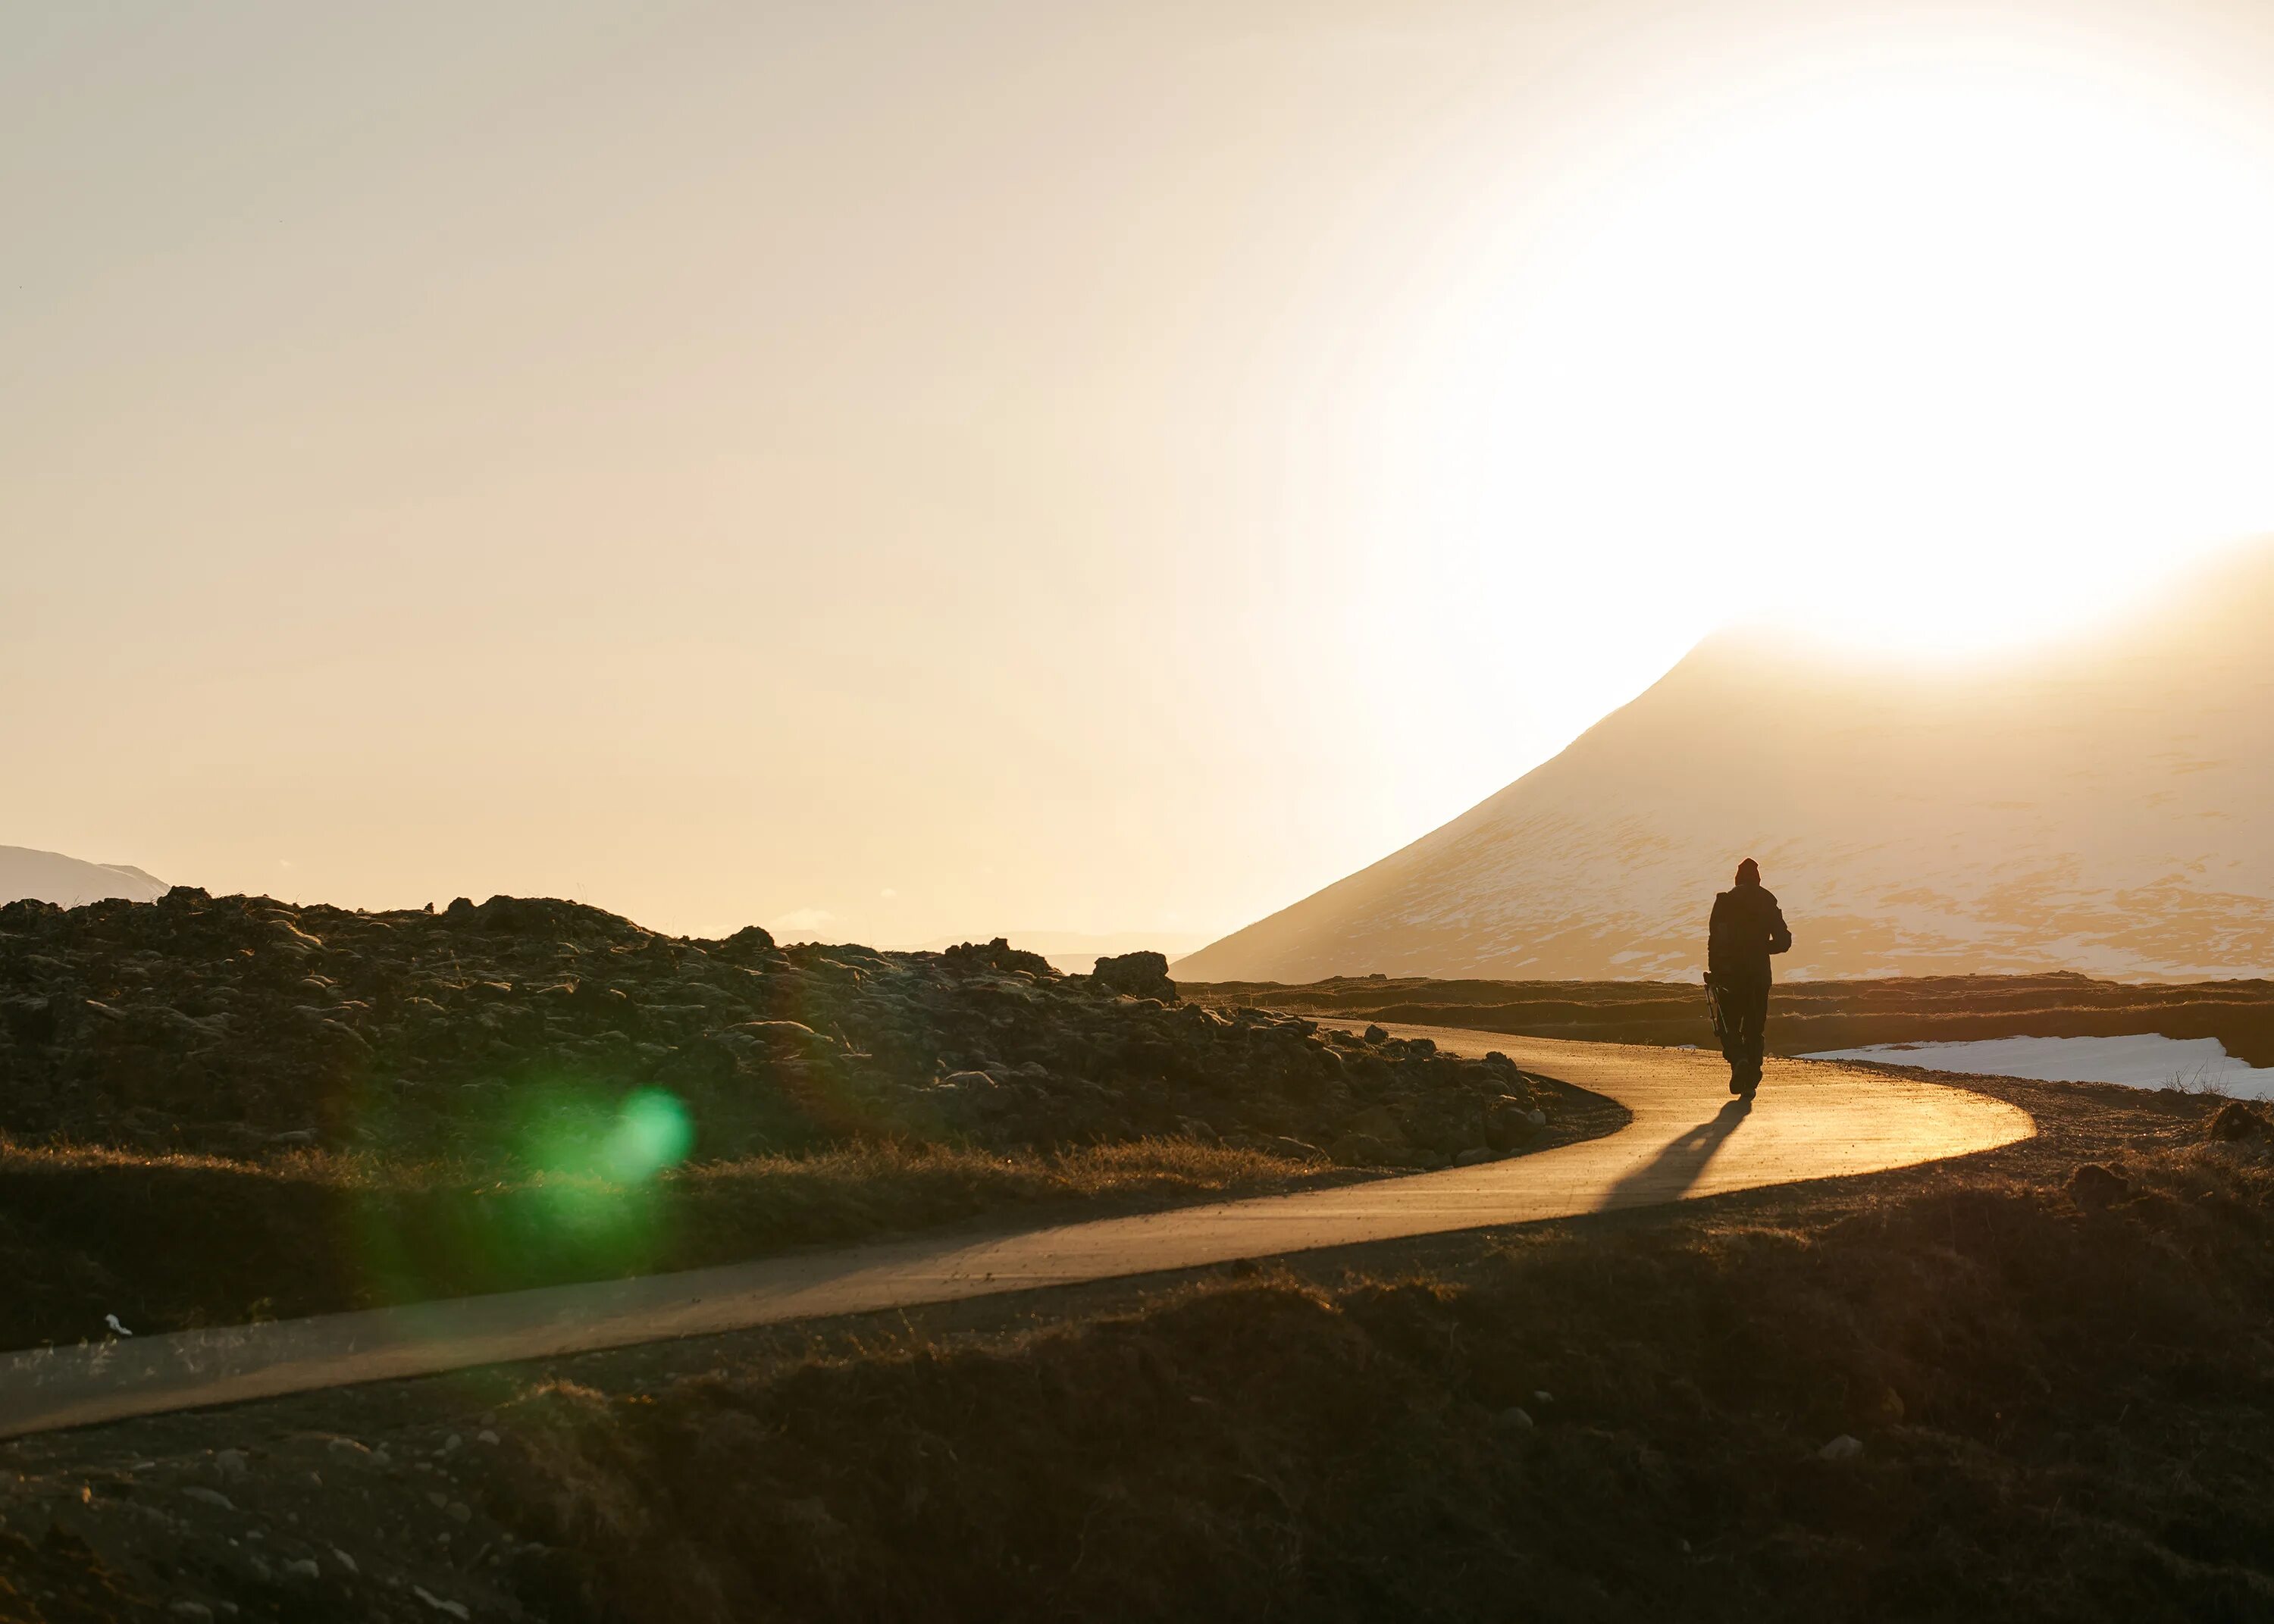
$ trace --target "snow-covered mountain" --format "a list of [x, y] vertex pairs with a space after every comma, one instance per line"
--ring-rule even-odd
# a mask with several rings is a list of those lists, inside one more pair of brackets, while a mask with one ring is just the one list
[[143, 901], [154, 900], [169, 889], [166, 883], [140, 868], [126, 865], [91, 863], [58, 853], [22, 847], [0, 846], [0, 903], [31, 898], [70, 906], [108, 898], [124, 898]]
[[1691, 976], [1700, 968], [1706, 910], [1742, 856], [1756, 855], [1792, 923], [1796, 944], [1780, 973], [1811, 977], [2064, 969], [2135, 980], [2274, 974], [2274, 547], [2230, 559], [2123, 623], [2026, 657], [1939, 669], [1777, 646], [1764, 633], [1721, 633], [1697, 648], [1656, 685], [1524, 778], [1412, 846], [1182, 960], [1179, 980], [1304, 979], [1366, 972], [1536, 979]]

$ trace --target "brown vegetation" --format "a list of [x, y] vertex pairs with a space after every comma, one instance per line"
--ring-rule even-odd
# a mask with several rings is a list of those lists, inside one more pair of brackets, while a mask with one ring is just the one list
[[2129, 1114], [2157, 1143], [2097, 1165], [2116, 1189], [2075, 1201], [2042, 1151], [2006, 1157], [2006, 1169], [1893, 1177], [1811, 1211], [1765, 1197], [1669, 1224], [1591, 1225], [1516, 1237], [1451, 1263], [1376, 1263], [1330, 1285], [1291, 1271], [1207, 1283], [1141, 1313], [1106, 1317], [1001, 1349], [922, 1348], [745, 1380], [728, 1372], [627, 1400], [560, 1391], [532, 1396], [514, 1493], [538, 1539], [572, 1551], [556, 1613], [611, 1618], [1349, 1616], [1584, 1618], [1908, 1617], [2274, 1618], [2274, 1176], [2263, 1136], [2240, 1151], [2202, 1140], [2204, 1106], [2161, 1101]]
[[[2119, 1035], [2151, 1032], [2176, 1039], [2216, 1037], [2231, 1055], [2257, 1067], [2274, 1067], [2274, 981], [2249, 979], [2187, 984], [2127, 984], [2062, 973], [1782, 982], [1775, 989], [1768, 1032], [1770, 1051], [1788, 1056], [1897, 1042], [1953, 1042], [2019, 1036]], [[1701, 988], [1694, 983], [1656, 981], [1515, 981], [1367, 976], [1291, 985], [1266, 982], [1187, 983], [1186, 996], [1212, 1007], [1253, 1003], [1339, 1019], [1365, 1019], [1585, 1041], [1711, 1046], [1713, 1039]]]
[[[2044, 1136], [1961, 1162], [1487, 1235], [1441, 1237], [1201, 1275], [760, 1332], [7, 1445], [19, 1482], [0, 1493], [0, 1559], [25, 1618], [116, 1616], [180, 1599], [240, 1605], [246, 1617], [431, 1618], [410, 1586], [483, 1613], [553, 1620], [1142, 1618], [2248, 1620], [2274, 1618], [2274, 1132], [2264, 1113], [2174, 1094], [1984, 1082], [2037, 1114]], [[194, 1484], [222, 1489], [232, 1511], [184, 1500]], [[305, 1581], [282, 1576], [288, 1556], [316, 1564]]]
[[531, 1175], [508, 1180], [444, 1166], [395, 1166], [310, 1152], [264, 1164], [0, 1144], [0, 1267], [11, 1287], [0, 1298], [0, 1347], [100, 1338], [109, 1312], [140, 1335], [725, 1263], [781, 1250], [989, 1218], [1028, 1222], [1295, 1188], [1366, 1176], [1254, 1151], [1171, 1139], [1008, 1154], [942, 1145], [861, 1144], [798, 1157], [756, 1157], [698, 1164], [629, 1187], [587, 1177]]

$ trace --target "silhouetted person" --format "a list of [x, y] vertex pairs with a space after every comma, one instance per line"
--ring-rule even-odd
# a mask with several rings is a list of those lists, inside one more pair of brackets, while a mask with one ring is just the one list
[[1730, 1093], [1751, 1098], [1761, 1079], [1766, 1007], [1771, 981], [1771, 956], [1788, 951], [1792, 939], [1775, 897], [1761, 885], [1758, 863], [1749, 857], [1738, 866], [1733, 888], [1716, 896], [1710, 921], [1707, 980], [1721, 1017], [1723, 1054], [1731, 1065]]

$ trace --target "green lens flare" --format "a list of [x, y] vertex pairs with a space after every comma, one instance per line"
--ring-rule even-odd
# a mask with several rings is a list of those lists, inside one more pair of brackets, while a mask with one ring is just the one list
[[595, 1170], [621, 1183], [641, 1183], [684, 1159], [692, 1147], [693, 1125], [686, 1109], [675, 1096], [659, 1089], [642, 1089], [625, 1098], [616, 1123], [600, 1148]]
[[620, 1092], [605, 1078], [527, 1075], [505, 1080], [492, 1116], [471, 1123], [462, 1162], [444, 1168], [436, 1182], [365, 1191], [345, 1213], [374, 1300], [403, 1302], [644, 1272], [670, 1266], [678, 1231], [677, 1207], [664, 1176], [690, 1154], [697, 1135], [693, 1114], [675, 1094], [651, 1086]]

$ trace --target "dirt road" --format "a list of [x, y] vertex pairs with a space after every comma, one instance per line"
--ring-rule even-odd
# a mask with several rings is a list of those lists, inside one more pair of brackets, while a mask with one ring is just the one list
[[928, 1237], [691, 1272], [0, 1356], [0, 1437], [197, 1406], [821, 1317], [1211, 1265], [1242, 1259], [1649, 1205], [1775, 1184], [1864, 1173], [1994, 1148], [2033, 1132], [2026, 1112], [1979, 1094], [1834, 1064], [1771, 1060], [1758, 1100], [1749, 1108], [1729, 1099], [1719, 1057], [1696, 1051], [1532, 1040], [1435, 1028], [1396, 1027], [1457, 1053], [1506, 1052], [1522, 1067], [1615, 1099], [1634, 1113], [1630, 1125], [1607, 1137], [1503, 1162], [1361, 1184], [978, 1238]]

